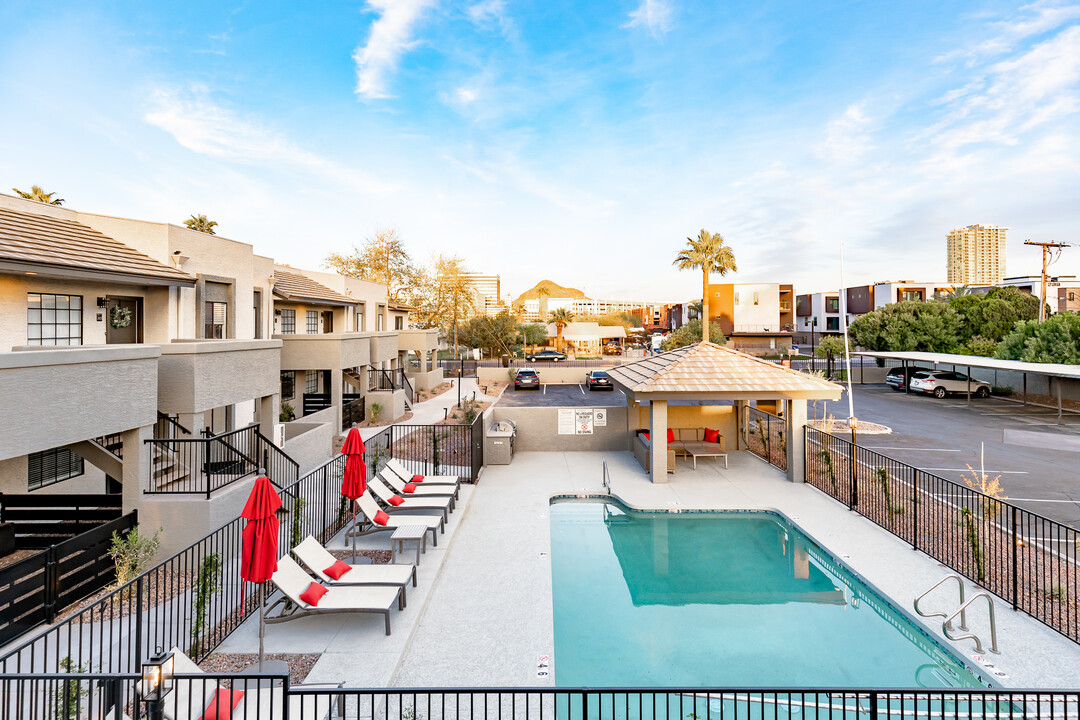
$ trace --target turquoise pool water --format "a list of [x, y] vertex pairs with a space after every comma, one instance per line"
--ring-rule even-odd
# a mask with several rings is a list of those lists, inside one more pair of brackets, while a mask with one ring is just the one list
[[985, 687], [964, 666], [781, 516], [762, 512], [688, 513], [636, 513], [608, 501], [553, 502], [550, 513], [555, 647], [552, 666], [556, 685], [604, 687]]

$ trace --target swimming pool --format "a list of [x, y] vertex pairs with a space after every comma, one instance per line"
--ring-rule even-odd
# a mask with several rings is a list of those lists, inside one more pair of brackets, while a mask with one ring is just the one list
[[631, 512], [618, 503], [599, 500], [554, 501], [550, 509], [554, 628], [553, 675], [558, 686], [629, 687], [985, 687], [959, 661], [779, 514], [766, 512], [654, 513]]

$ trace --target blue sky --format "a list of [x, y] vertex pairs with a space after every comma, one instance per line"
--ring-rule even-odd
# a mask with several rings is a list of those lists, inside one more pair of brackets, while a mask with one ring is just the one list
[[[737, 253], [737, 281], [795, 282], [799, 292], [837, 287], [839, 243], [845, 243], [847, 283], [892, 279], [944, 280], [944, 236], [950, 228], [978, 222], [1010, 226], [1009, 275], [1036, 273], [1039, 258], [1023, 239], [1080, 241], [1080, 4], [1061, 2], [779, 2], [420, 0], [337, 2], [33, 3], [16, 0], [0, 6], [0, 189], [41, 184], [81, 210], [178, 223], [195, 212], [218, 220], [220, 234], [254, 244], [257, 252], [316, 269], [329, 251], [346, 249], [382, 227], [396, 227], [419, 260], [445, 250], [463, 255], [475, 271], [502, 274], [505, 292], [519, 293], [543, 277], [604, 297], [671, 300], [694, 296], [701, 279], [670, 266], [678, 247], [701, 227], [723, 233]], [[1080, 246], [1053, 269], [1080, 276]]]

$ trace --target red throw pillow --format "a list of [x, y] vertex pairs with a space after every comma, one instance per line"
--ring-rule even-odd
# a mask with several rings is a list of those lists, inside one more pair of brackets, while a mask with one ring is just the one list
[[400, 506], [404, 502], [403, 498], [397, 495], [393, 495], [386, 501], [391, 505], [396, 506]]
[[232, 717], [232, 712], [238, 705], [245, 694], [244, 691], [219, 688], [216, 692], [214, 698], [204, 711], [201, 720], [227, 720]]
[[646, 432], [644, 432], [643, 435], [646, 440], [650, 440], [650, 433]]
[[348, 564], [338, 559], [333, 565], [323, 570], [324, 574], [335, 580], [339, 580], [352, 568]]
[[378, 510], [375, 516], [372, 520], [375, 523], [386, 527], [389, 517], [383, 510]]
[[325, 587], [316, 582], [311, 582], [307, 590], [299, 596], [304, 602], [312, 606], [317, 606], [321, 599], [328, 591]]
[[717, 430], [710, 429], [706, 428], [704, 431], [704, 441], [710, 443], [719, 443], [719, 434]]
[[671, 443], [675, 441], [675, 437], [674, 430], [668, 427], [667, 432], [667, 442]]
[[416, 490], [416, 485], [413, 483], [407, 483], [402, 490], [406, 493], [414, 493]]
[[424, 479], [425, 476], [417, 474], [414, 474], [411, 480], [412, 483], [421, 483], [425, 480]]

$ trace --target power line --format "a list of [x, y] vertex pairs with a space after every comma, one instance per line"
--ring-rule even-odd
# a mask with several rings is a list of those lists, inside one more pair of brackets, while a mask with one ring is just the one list
[[1042, 247], [1041, 292], [1039, 310], [1039, 323], [1045, 319], [1047, 281], [1047, 267], [1059, 259], [1064, 248], [1071, 246], [1067, 243], [1051, 242], [1036, 242], [1029, 239], [1024, 242], [1025, 245], [1036, 246]]

